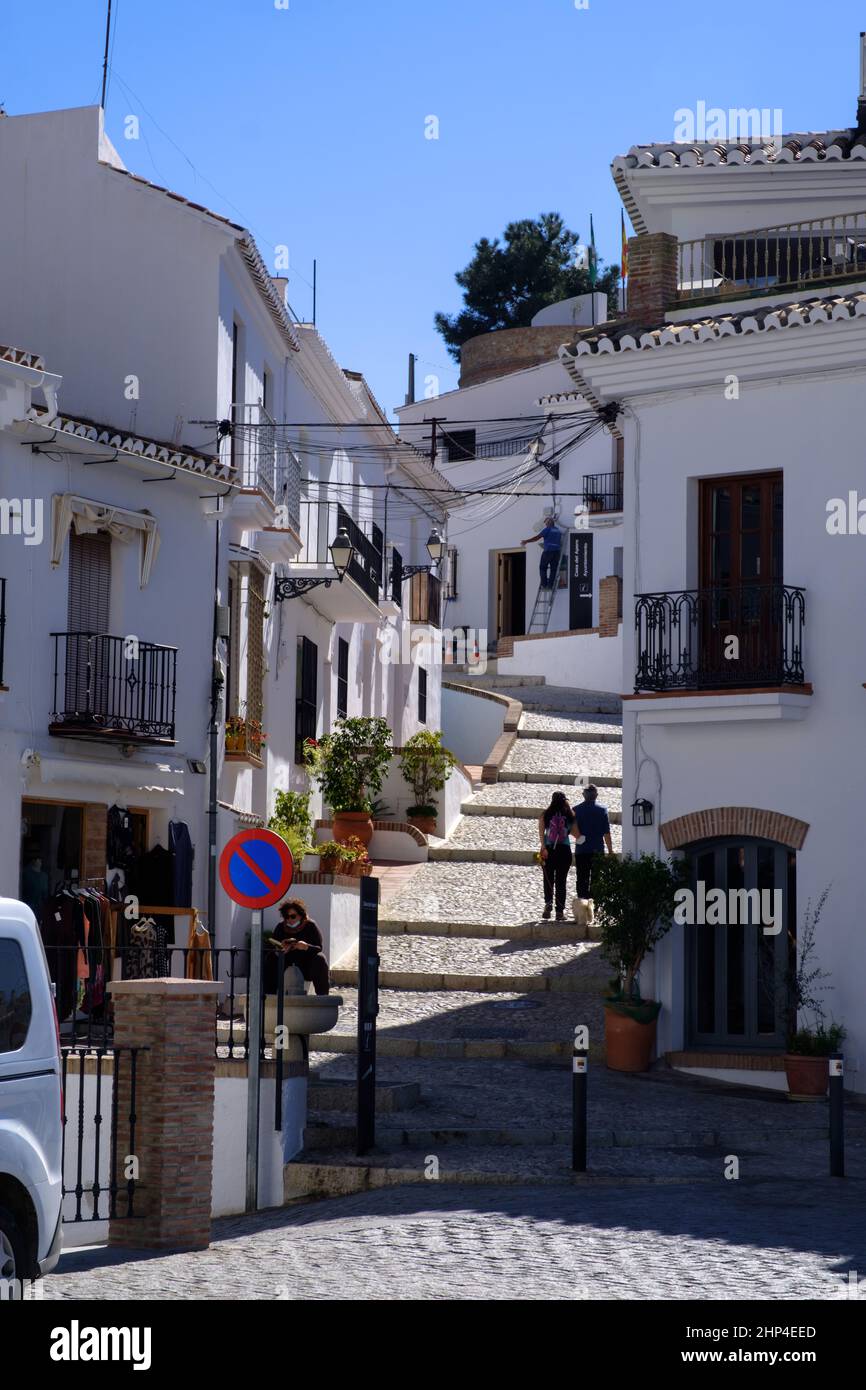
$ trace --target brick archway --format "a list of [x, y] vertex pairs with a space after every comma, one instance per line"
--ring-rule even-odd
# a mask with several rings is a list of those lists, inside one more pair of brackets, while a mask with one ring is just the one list
[[666, 849], [671, 850], [699, 841], [732, 836], [749, 836], [775, 842], [794, 850], [801, 849], [809, 828], [808, 823], [777, 812], [748, 807], [727, 806], [698, 811], [664, 822], [659, 828]]

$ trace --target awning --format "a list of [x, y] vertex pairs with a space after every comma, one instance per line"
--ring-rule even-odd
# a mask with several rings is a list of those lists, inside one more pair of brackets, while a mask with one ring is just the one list
[[28, 770], [31, 784], [68, 784], [96, 786], [118, 793], [125, 791], [169, 794], [176, 798], [184, 796], [184, 770], [173, 763], [128, 764], [93, 760], [40, 757], [31, 760]]
[[148, 513], [112, 506], [71, 494], [54, 494], [52, 501], [52, 540], [51, 565], [56, 568], [60, 565], [67, 533], [71, 527], [79, 534], [91, 534], [101, 531], [108, 531], [110, 535], [122, 541], [130, 541], [140, 535], [140, 568], [139, 575], [140, 589], [147, 585], [159, 549], [160, 541], [157, 519]]

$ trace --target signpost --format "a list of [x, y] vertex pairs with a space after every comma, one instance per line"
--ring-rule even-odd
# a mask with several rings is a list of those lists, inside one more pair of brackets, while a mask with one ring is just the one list
[[378, 974], [379, 958], [377, 950], [379, 887], [378, 879], [370, 876], [360, 878], [359, 975], [357, 1061], [357, 1153], [362, 1156], [373, 1147], [375, 1140], [375, 1073], [376, 1019], [378, 1012]]
[[253, 1211], [257, 1208], [259, 1134], [259, 1091], [262, 1033], [262, 910], [275, 904], [284, 896], [292, 882], [294, 869], [292, 854], [284, 840], [274, 832], [264, 829], [248, 829], [237, 834], [224, 846], [219, 863], [219, 877], [224, 891], [238, 905], [252, 909], [247, 1009], [249, 1041], [248, 1056], [246, 1210]]

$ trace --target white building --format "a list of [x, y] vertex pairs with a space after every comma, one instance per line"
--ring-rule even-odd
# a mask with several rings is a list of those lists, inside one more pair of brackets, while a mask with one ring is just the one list
[[[623, 543], [622, 439], [599, 419], [598, 406], [579, 391], [557, 352], [578, 322], [591, 323], [592, 295], [543, 309], [531, 326], [481, 335], [462, 346], [460, 388], [398, 409], [402, 435], [426, 451], [435, 450], [439, 468], [466, 497], [449, 515], [446, 623], [447, 630], [471, 629], [470, 645], [496, 654], [499, 672], [546, 675], [549, 681], [602, 691], [618, 690], [621, 659], [619, 632]], [[537, 535], [551, 513], [564, 534], [559, 571], [553, 590], [540, 587], [541, 544], [520, 542]], [[605, 296], [595, 295], [596, 319], [605, 317]]]
[[[265, 823], [278, 788], [307, 789], [298, 751], [303, 738], [326, 731], [340, 714], [382, 714], [399, 744], [421, 726], [438, 728], [441, 669], [435, 641], [409, 661], [379, 659], [385, 629], [438, 624], [437, 595], [426, 575], [391, 584], [392, 552], [420, 564], [431, 527], [444, 524], [448, 483], [393, 433], [358, 373], [342, 373], [315, 329], [295, 323], [285, 304], [285, 283], [270, 275], [252, 236], [242, 227], [128, 172], [105, 134], [99, 107], [0, 119], [0, 176], [7, 227], [0, 267], [1, 340], [16, 347], [0, 350], [0, 498], [41, 506], [45, 534], [28, 545], [13, 520], [0, 539], [0, 577], [6, 577], [4, 689], [0, 701], [0, 774], [3, 784], [0, 889], [16, 897], [24, 856], [53, 859], [44, 868], [52, 880], [74, 867], [81, 879], [105, 877], [108, 806], [129, 808], [140, 849], [167, 844], [169, 820], [186, 823], [196, 850], [191, 901], [205, 913], [208, 899], [210, 723], [213, 697], [219, 724], [217, 847], [244, 824]], [[219, 945], [241, 944], [249, 917], [217, 893], [213, 926]], [[346, 577], [338, 583], [328, 550], [340, 527], [349, 529], [354, 551]], [[304, 595], [276, 602], [275, 577], [303, 583]]]
[[732, 1078], [744, 1065], [778, 1086], [788, 1011], [787, 977], [794, 937], [801, 946], [807, 907], [830, 889], [816, 935], [818, 964], [830, 974], [826, 1016], [846, 1026], [847, 1085], [866, 1090], [866, 957], [859, 915], [866, 772], [863, 737], [866, 627], [860, 596], [866, 568], [862, 451], [866, 332], [866, 128], [785, 137], [768, 151], [763, 145], [636, 146], [612, 168], [638, 236], [631, 243], [630, 320], [578, 336], [566, 354], [571, 370], [603, 403], [617, 402], [625, 444], [624, 807], [639, 799], [652, 803], [653, 825], [623, 831], [626, 851], [685, 852], [705, 887], [778, 890], [781, 917], [769, 924], [675, 925], [640, 980], [645, 995], [662, 999], [659, 1049]]

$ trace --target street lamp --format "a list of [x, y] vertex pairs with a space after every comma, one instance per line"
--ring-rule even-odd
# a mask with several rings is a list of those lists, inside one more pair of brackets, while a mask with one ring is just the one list
[[[320, 586], [330, 587], [333, 581], [333, 576], [275, 578], [274, 600], [278, 602], [299, 597]], [[329, 548], [331, 559], [338, 581], [342, 582], [354, 556], [355, 549], [346, 527], [340, 527]]]
[[403, 565], [398, 572], [398, 578], [402, 581], [418, 573], [429, 573], [438, 566], [446, 550], [446, 544], [437, 529], [435, 527], [431, 532], [426, 544], [426, 548], [431, 560], [432, 564]]

